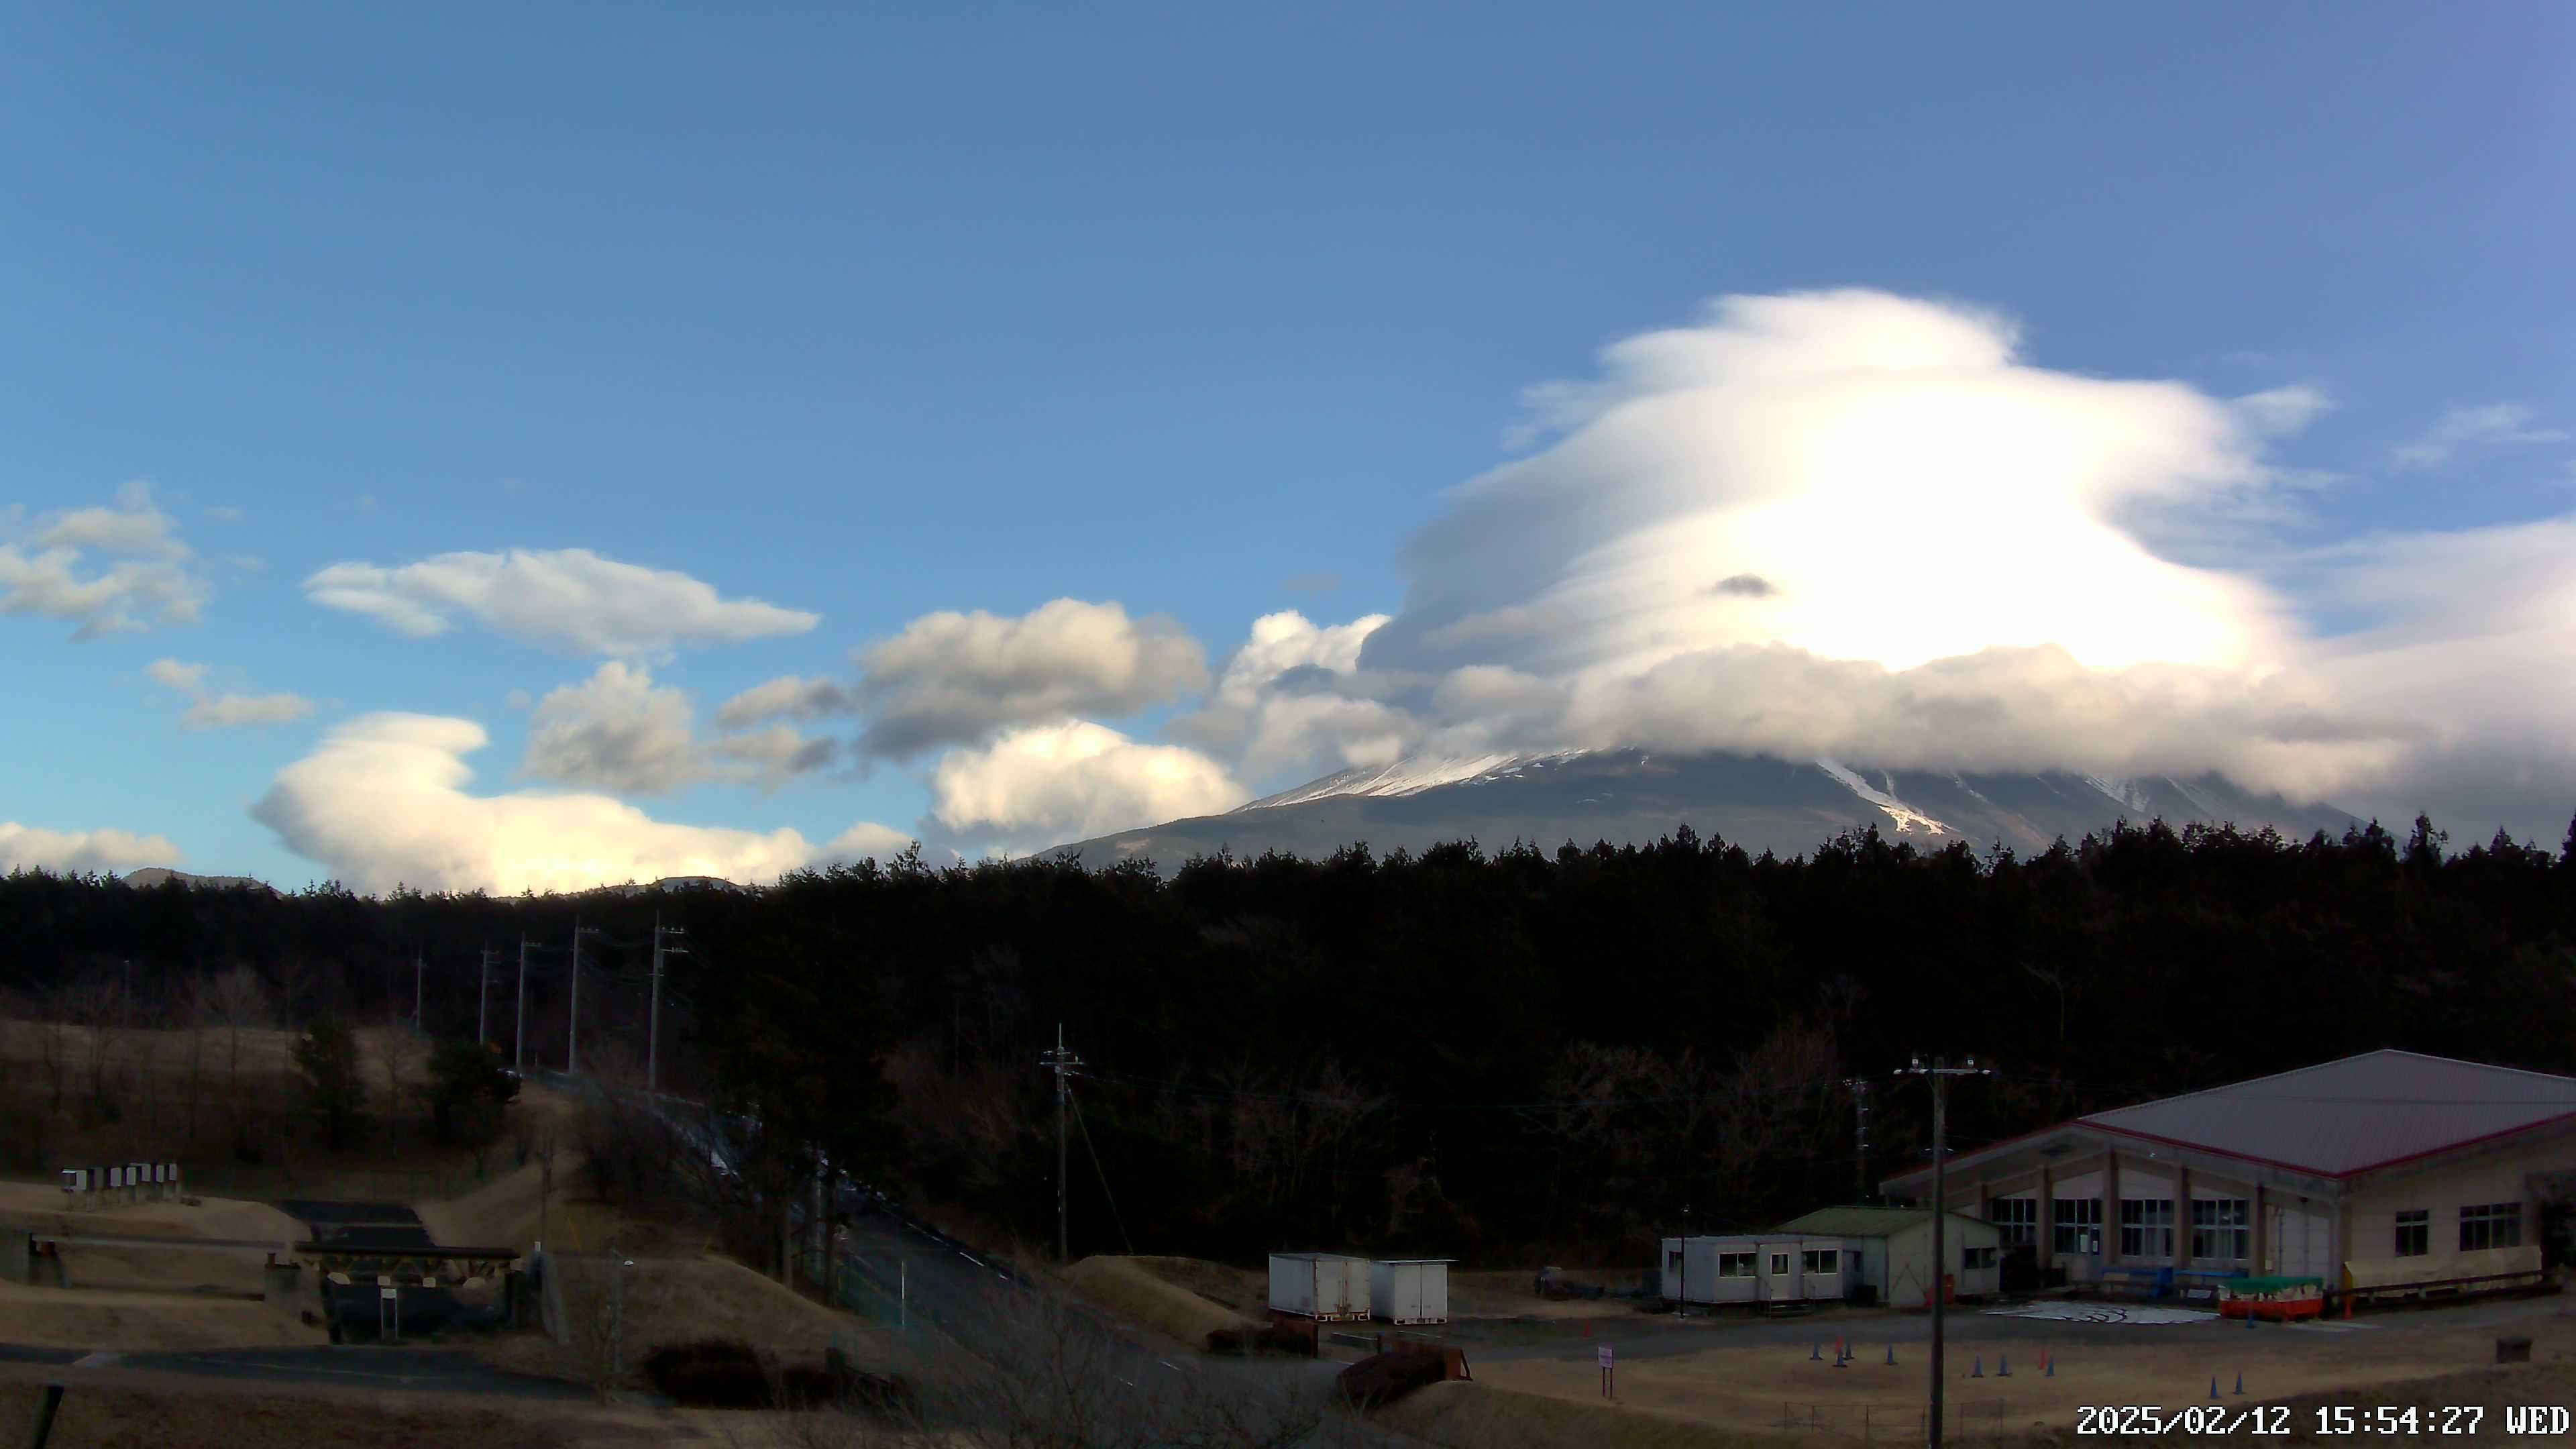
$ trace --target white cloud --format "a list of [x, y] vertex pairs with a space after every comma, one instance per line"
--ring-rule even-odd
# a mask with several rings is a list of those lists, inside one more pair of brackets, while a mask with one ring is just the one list
[[628, 658], [664, 656], [679, 646], [730, 643], [811, 629], [818, 616], [747, 599], [723, 599], [707, 584], [682, 573], [617, 562], [583, 549], [448, 553], [392, 569], [354, 561], [325, 567], [305, 581], [306, 594], [317, 603], [370, 617], [408, 636], [425, 637], [447, 631], [460, 616], [472, 618], [514, 639], [578, 653]]
[[914, 842], [913, 836], [873, 823], [863, 822], [845, 831], [824, 846], [808, 864], [818, 867], [838, 863], [854, 864], [862, 860], [888, 861], [903, 854]]
[[811, 720], [835, 714], [854, 712], [859, 706], [854, 693], [826, 679], [791, 676], [772, 679], [742, 692], [720, 706], [715, 717], [720, 726], [736, 728], [778, 718]]
[[[2576, 803], [2576, 757], [2562, 722], [2576, 713], [2576, 520], [2545, 520], [2477, 535], [2408, 536], [2299, 556], [2282, 539], [2323, 479], [2267, 460], [2263, 448], [2329, 406], [2313, 384], [2222, 400], [2180, 384], [2077, 377], [2024, 361], [2014, 328], [1991, 315], [1873, 292], [1724, 299], [1699, 323], [1612, 346], [1601, 379], [1532, 390], [1532, 436], [1551, 443], [1462, 487], [1406, 550], [1412, 585], [1396, 618], [1358, 621], [1336, 638], [1294, 614], [1264, 618], [1202, 707], [1172, 730], [1259, 775], [1288, 762], [1368, 764], [1389, 753], [1612, 746], [1841, 756], [1893, 768], [2225, 773], [2245, 784], [2367, 810], [2471, 799], [2476, 780], [2511, 780], [2530, 792], [2515, 829]], [[2538, 439], [2527, 412], [2484, 410], [2443, 430], [2455, 451], [2475, 439]], [[2360, 635], [2322, 638], [2308, 616], [2331, 604], [2383, 616]]]
[[2283, 436], [2297, 433], [2334, 406], [2330, 396], [2320, 386], [2302, 383], [2266, 390], [2233, 399], [2235, 408], [2252, 428], [2265, 435]]
[[148, 678], [189, 697], [190, 703], [180, 716], [181, 725], [193, 731], [290, 722], [312, 713], [312, 702], [291, 692], [264, 695], [216, 694], [204, 684], [210, 668], [203, 664], [186, 664], [172, 658], [162, 658], [145, 667]]
[[[113, 507], [93, 507], [57, 512], [31, 531], [18, 530], [15, 510], [3, 521], [23, 537], [0, 540], [0, 613], [27, 613], [79, 621], [74, 637], [81, 639], [163, 623], [194, 623], [202, 608], [204, 585], [186, 566], [188, 552], [169, 517], [154, 504], [147, 485], [128, 484]], [[92, 553], [114, 560], [101, 566], [87, 562]]]
[[1423, 727], [1404, 711], [1368, 695], [1392, 681], [1357, 676], [1358, 657], [1369, 635], [1388, 622], [1388, 615], [1374, 614], [1340, 625], [1318, 626], [1297, 611], [1281, 611], [1257, 618], [1245, 643], [1230, 657], [1215, 689], [1199, 709], [1175, 722], [1170, 730], [1176, 740], [1231, 752], [1255, 779], [1287, 768], [1308, 769], [1325, 760], [1337, 767], [1387, 764], [1419, 741]]
[[524, 777], [624, 794], [658, 794], [681, 788], [702, 779], [706, 770], [694, 732], [693, 709], [685, 692], [675, 688], [655, 688], [648, 671], [611, 660], [580, 684], [558, 687], [536, 704], [520, 772]]
[[1014, 620], [982, 612], [940, 612], [914, 620], [899, 634], [861, 652], [863, 698], [872, 716], [860, 742], [868, 753], [899, 758], [937, 745], [974, 743], [1012, 726], [1079, 715], [1121, 716], [1173, 699], [1206, 683], [1205, 657], [1198, 643], [1167, 618], [1130, 619], [1118, 603], [1098, 604], [1061, 598]]
[[579, 684], [557, 687], [536, 704], [520, 773], [525, 778], [625, 794], [662, 794], [709, 780], [776, 784], [829, 763], [836, 752], [835, 741], [807, 738], [785, 726], [702, 741], [696, 733], [693, 703], [683, 689], [655, 686], [647, 669], [611, 660]]
[[230, 695], [209, 696], [193, 702], [180, 716], [183, 727], [199, 730], [227, 728], [247, 725], [286, 723], [305, 717], [313, 711], [312, 702], [290, 692], [258, 696]]
[[[679, 875], [703, 875], [759, 884], [824, 856], [794, 829], [760, 832], [662, 822], [605, 794], [526, 791], [483, 797], [465, 791], [473, 775], [463, 758], [486, 746], [487, 733], [470, 720], [382, 712], [359, 718], [333, 731], [312, 753], [281, 770], [252, 813], [294, 851], [331, 869], [336, 877], [362, 890], [383, 891], [400, 882], [429, 890], [562, 891]], [[834, 842], [874, 840], [875, 826], [856, 826]]]
[[1067, 721], [1010, 730], [984, 748], [954, 750], [939, 759], [932, 776], [933, 817], [949, 828], [1042, 847], [1120, 829], [1221, 812], [1244, 802], [1249, 795], [1218, 762], [1187, 748], [1136, 743], [1114, 730], [1091, 722]]
[[147, 665], [146, 674], [152, 680], [174, 690], [194, 694], [201, 691], [208, 666], [201, 664], [190, 665], [171, 658], [164, 658]]
[[119, 873], [147, 865], [172, 865], [184, 859], [177, 847], [162, 835], [139, 836], [122, 830], [107, 829], [60, 832], [25, 826], [13, 821], [0, 821], [0, 872], [39, 869], [58, 874], [102, 872]]
[[245, 511], [238, 507], [227, 505], [209, 505], [202, 510], [205, 517], [210, 521], [230, 523], [243, 521], [246, 516]]
[[2391, 465], [2400, 470], [2430, 470], [2442, 468], [2472, 455], [2510, 446], [2564, 441], [2569, 435], [2562, 429], [2534, 426], [2535, 409], [2515, 402], [2450, 408], [2420, 436], [2394, 449]]

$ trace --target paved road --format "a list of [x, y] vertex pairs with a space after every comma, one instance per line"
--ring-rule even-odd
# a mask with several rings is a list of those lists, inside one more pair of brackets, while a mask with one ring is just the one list
[[[1666, 1315], [1644, 1315], [1612, 1299], [1605, 1314], [1593, 1320], [1593, 1338], [1579, 1338], [1579, 1327], [1552, 1320], [1543, 1327], [1502, 1330], [1470, 1322], [1457, 1325], [1453, 1338], [1468, 1345], [1472, 1360], [1587, 1359], [1603, 1344], [1613, 1345], [1622, 1358], [1667, 1357], [1716, 1348], [1773, 1345], [1790, 1350], [1845, 1338], [1872, 1363], [1881, 1362], [1885, 1346], [1896, 1344], [1900, 1361], [1929, 1347], [1930, 1321], [1926, 1314], [1851, 1310], [1787, 1320], [1722, 1317], [1676, 1321]], [[2558, 1315], [2567, 1305], [2557, 1298], [2507, 1300], [2366, 1315], [2349, 1332], [2332, 1322], [2322, 1328], [2247, 1327], [2241, 1320], [2217, 1319], [2175, 1324], [2100, 1324], [1995, 1316], [1970, 1306], [1945, 1315], [1945, 1340], [1968, 1351], [2011, 1351], [2014, 1344], [2107, 1345], [2254, 1340], [2332, 1352], [2352, 1335], [2499, 1328], [2521, 1321]], [[1490, 1341], [1517, 1332], [1549, 1332], [1539, 1341]]]
[[459, 1351], [403, 1348], [290, 1347], [186, 1352], [115, 1352], [0, 1344], [0, 1362], [28, 1363], [82, 1371], [175, 1372], [246, 1381], [501, 1396], [542, 1400], [589, 1401], [595, 1396], [576, 1384], [491, 1369]]

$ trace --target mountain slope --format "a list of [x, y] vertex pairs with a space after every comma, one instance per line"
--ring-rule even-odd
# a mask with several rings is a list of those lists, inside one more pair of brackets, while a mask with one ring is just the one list
[[2270, 826], [2301, 838], [2320, 828], [2338, 834], [2353, 821], [2343, 812], [2246, 792], [2218, 777], [2113, 779], [2061, 773], [1970, 775], [1854, 768], [1837, 761], [1792, 762], [1744, 755], [1669, 756], [1630, 750], [1445, 760], [1409, 759], [1381, 769], [1344, 771], [1229, 812], [1076, 842], [1041, 854], [1076, 853], [1093, 867], [1144, 857], [1165, 871], [1225, 847], [1241, 859], [1273, 849], [1318, 858], [1358, 841], [1380, 854], [1472, 837], [1491, 851], [1522, 839], [1550, 848], [1565, 842], [1646, 843], [1683, 826], [1759, 853], [1805, 854], [1843, 830], [1868, 826], [1932, 850], [1960, 839], [1981, 850], [1998, 840], [2025, 854], [2126, 821]]

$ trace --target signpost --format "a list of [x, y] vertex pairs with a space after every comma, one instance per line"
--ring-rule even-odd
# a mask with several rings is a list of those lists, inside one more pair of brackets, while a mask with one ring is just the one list
[[1605, 1399], [1614, 1398], [1614, 1353], [1612, 1347], [1604, 1345], [1597, 1349], [1597, 1360], [1601, 1375], [1602, 1395]]

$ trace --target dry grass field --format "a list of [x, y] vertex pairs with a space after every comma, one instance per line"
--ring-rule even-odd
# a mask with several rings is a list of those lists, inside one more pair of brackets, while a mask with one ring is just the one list
[[[2352, 1402], [2411, 1402], [2412, 1396], [2384, 1399], [2396, 1386], [2491, 1367], [2497, 1329], [2420, 1326], [2325, 1335], [2287, 1330], [2236, 1338], [2160, 1342], [2145, 1328], [2135, 1344], [2011, 1345], [2012, 1377], [2000, 1378], [1994, 1344], [1953, 1346], [1947, 1397], [1954, 1434], [1981, 1439], [2073, 1430], [2082, 1407], [2111, 1404], [2156, 1406], [2170, 1411], [2208, 1403], [2213, 1377], [2225, 1406], [2360, 1393]], [[1849, 1369], [1809, 1360], [1806, 1346], [1719, 1347], [1674, 1357], [1630, 1360], [1616, 1370], [1614, 1407], [1638, 1421], [1638, 1432], [1667, 1423], [1753, 1436], [1780, 1433], [1868, 1440], [1918, 1433], [1924, 1397], [1922, 1345], [1900, 1346], [1898, 1367], [1885, 1367], [1880, 1345], [1866, 1345]], [[1597, 1408], [1603, 1404], [1598, 1367], [1587, 1361], [1519, 1360], [1476, 1364], [1476, 1380], [1488, 1388]], [[2515, 1327], [2534, 1339], [2532, 1373], [2576, 1371], [2576, 1320], [2543, 1314]], [[2043, 1361], [2054, 1356], [2056, 1374], [2043, 1376]], [[1981, 1356], [1985, 1377], [1969, 1377]], [[2233, 1392], [2241, 1372], [2245, 1394]]]

